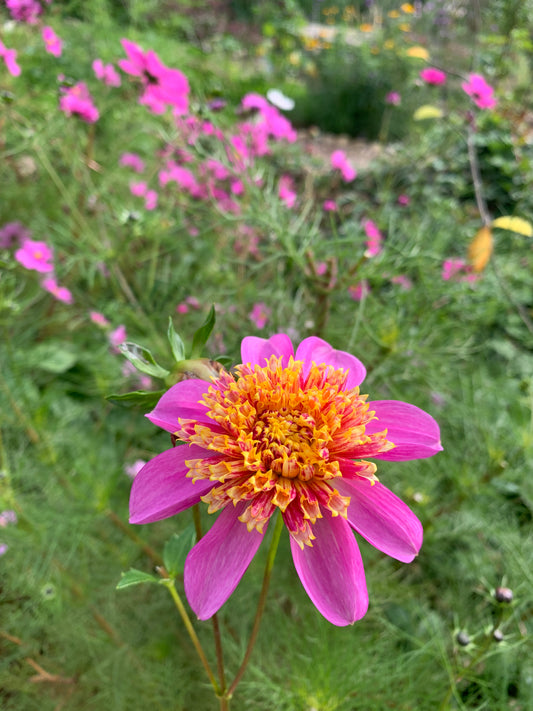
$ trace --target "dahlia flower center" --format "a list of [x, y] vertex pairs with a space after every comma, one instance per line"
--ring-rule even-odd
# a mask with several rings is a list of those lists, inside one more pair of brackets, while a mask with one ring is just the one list
[[[313, 364], [306, 373], [304, 364], [291, 358], [287, 366], [282, 367], [282, 359], [272, 356], [264, 367], [238, 366], [236, 380], [225, 371], [204, 394], [202, 402], [208, 409], [209, 423], [180, 419], [180, 428], [175, 434], [178, 438], [206, 449], [206, 458], [186, 461], [192, 480], [208, 479], [216, 483], [203, 500], [209, 504], [209, 512], [220, 510], [230, 503], [249, 502], [240, 520], [252, 529], [260, 531], [276, 509], [280, 509], [290, 533], [301, 546], [310, 545], [313, 538], [312, 525], [327, 509], [333, 515], [346, 517], [349, 498], [340, 494], [333, 485], [334, 479], [343, 477], [339, 460], [346, 456], [353, 458], [359, 449], [362, 456], [387, 450], [394, 446], [386, 440], [386, 432], [369, 435], [365, 433], [365, 425], [375, 417], [358, 388], [345, 390], [347, 373], [324, 364]], [[352, 462], [351, 475], [374, 479], [375, 465], [365, 461]]]

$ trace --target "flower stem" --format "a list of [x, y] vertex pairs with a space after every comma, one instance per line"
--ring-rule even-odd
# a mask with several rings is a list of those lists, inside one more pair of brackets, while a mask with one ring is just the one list
[[242, 663], [225, 695], [228, 700], [231, 698], [246, 669], [249, 662], [259, 629], [260, 623], [264, 609], [272, 570], [283, 526], [283, 518], [278, 515], [266, 562], [262, 587], [252, 630], [248, 644]]
[[221, 693], [220, 688], [211, 669], [199, 640], [184, 606], [174, 584], [174, 580], [166, 577], [163, 581], [170, 593], [178, 610], [192, 642], [202, 663], [217, 696]]

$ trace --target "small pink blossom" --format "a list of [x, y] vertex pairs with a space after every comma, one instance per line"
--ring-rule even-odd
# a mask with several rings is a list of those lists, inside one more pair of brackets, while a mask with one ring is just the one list
[[340, 171], [345, 182], [350, 182], [355, 178], [357, 174], [355, 170], [350, 164], [344, 151], [340, 150], [336, 150], [331, 155], [330, 159], [332, 168]]
[[42, 12], [42, 8], [39, 2], [35, 0], [6, 0], [6, 4], [7, 8], [10, 12], [13, 19], [18, 21], [25, 22], [29, 24], [36, 24], [39, 16]]
[[322, 276], [326, 274], [328, 270], [328, 266], [326, 262], [321, 261], [321, 262], [316, 263], [315, 268], [315, 272], [317, 276]]
[[97, 58], [92, 62], [92, 68], [97, 79], [101, 81], [108, 86], [117, 87], [121, 86], [121, 78], [112, 63], [105, 64], [101, 59]]
[[108, 339], [113, 351], [118, 353], [118, 346], [126, 341], [127, 337], [126, 327], [123, 325], [119, 325], [116, 329], [112, 330], [108, 335]]
[[370, 292], [370, 287], [367, 280], [363, 280], [355, 284], [348, 287], [348, 292], [351, 298], [356, 301], [362, 301]]
[[45, 44], [45, 50], [49, 53], [56, 57], [61, 56], [62, 52], [63, 40], [55, 34], [53, 28], [49, 26], [44, 26], [42, 32], [42, 38]]
[[433, 67], [427, 67], [422, 69], [419, 74], [421, 78], [425, 83], [436, 86], [444, 85], [446, 83], [447, 77], [446, 73], [443, 71]]
[[30, 238], [31, 234], [30, 230], [25, 227], [22, 223], [17, 221], [4, 224], [0, 229], [0, 248], [5, 249], [10, 248], [15, 241], [17, 241], [21, 244]]
[[448, 281], [452, 280], [461, 281], [473, 282], [477, 280], [479, 275], [473, 273], [470, 264], [459, 258], [451, 258], [443, 262], [441, 277], [444, 281]]
[[259, 302], [254, 305], [252, 310], [249, 315], [250, 319], [257, 329], [263, 329], [268, 322], [271, 314], [271, 309], [267, 305], [262, 302]]
[[178, 70], [166, 67], [153, 50], [143, 51], [141, 47], [126, 39], [122, 39], [121, 42], [128, 58], [119, 60], [119, 67], [126, 73], [140, 78], [144, 91], [139, 100], [140, 104], [145, 105], [154, 113], [159, 114], [164, 113], [167, 106], [171, 106], [175, 115], [182, 115], [188, 112], [188, 95], [190, 90], [187, 78]]
[[97, 121], [99, 117], [99, 113], [96, 107], [85, 83], [79, 82], [71, 87], [62, 87], [63, 94], [60, 99], [60, 109], [65, 112], [68, 116], [77, 116], [84, 121], [88, 123], [93, 123]]
[[131, 182], [129, 186], [131, 194], [138, 197], [144, 197], [147, 191], [147, 183], [143, 181], [139, 182]]
[[365, 256], [368, 257], [376, 257], [382, 250], [383, 237], [377, 225], [372, 220], [368, 219], [363, 221], [363, 228], [367, 237]]
[[90, 320], [95, 324], [102, 328], [106, 328], [111, 325], [109, 321], [102, 313], [94, 311], [90, 311]]
[[405, 194], [400, 194], [402, 195], [399, 195], [397, 200], [398, 204], [402, 206], [406, 206], [410, 204], [411, 200], [409, 196]]
[[409, 290], [413, 287], [411, 280], [407, 276], [403, 275], [398, 275], [391, 278], [391, 283], [398, 285], [405, 291]]
[[397, 106], [401, 104], [401, 96], [398, 92], [392, 91], [387, 94], [385, 98], [385, 102], [390, 105], [395, 106]]
[[495, 107], [497, 103], [494, 93], [493, 87], [488, 84], [482, 75], [476, 74], [470, 74], [467, 82], [463, 82], [461, 85], [462, 89], [470, 96], [478, 107], [482, 109], [490, 109]]
[[8, 549], [8, 545], [4, 543], [0, 543], [0, 556], [4, 555], [7, 551]]
[[128, 167], [138, 173], [144, 172], [145, 168], [145, 164], [143, 160], [135, 153], [129, 153], [127, 152], [122, 154], [119, 160], [119, 165], [124, 167]]
[[144, 197], [145, 199], [145, 210], [152, 211], [156, 209], [158, 202], [158, 193], [152, 189], [148, 189]]
[[325, 200], [323, 204], [323, 210], [332, 212], [337, 210], [337, 203], [333, 200]]
[[125, 473], [133, 480], [138, 473], [142, 468], [143, 468], [147, 461], [141, 459], [137, 459], [132, 464], [124, 466]]
[[10, 74], [15, 77], [19, 76], [21, 74], [21, 70], [20, 66], [16, 63], [17, 51], [14, 49], [10, 49], [6, 48], [0, 39], [0, 56], [4, 61], [7, 69]]
[[18, 520], [16, 513], [12, 510], [5, 510], [0, 513], [0, 528], [4, 528], [11, 524], [16, 524]]
[[58, 300], [65, 303], [69, 304], [73, 303], [73, 298], [72, 294], [68, 288], [61, 286], [59, 286], [54, 278], [50, 277], [43, 280], [42, 284], [43, 288], [54, 296]]
[[294, 185], [293, 181], [291, 177], [287, 175], [282, 175], [279, 181], [278, 194], [281, 200], [285, 203], [288, 208], [292, 208], [295, 204], [297, 196], [293, 189]]
[[48, 273], [53, 271], [53, 265], [51, 261], [53, 257], [52, 249], [46, 243], [39, 241], [35, 241], [28, 239], [23, 242], [22, 247], [15, 252], [15, 259], [27, 269], [34, 270], [43, 273]]
[[180, 302], [176, 307], [176, 312], [183, 315], [189, 312], [189, 305], [185, 302]]

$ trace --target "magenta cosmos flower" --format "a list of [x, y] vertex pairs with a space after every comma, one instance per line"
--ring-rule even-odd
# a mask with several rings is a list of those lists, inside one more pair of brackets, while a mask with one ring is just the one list
[[262, 542], [271, 516], [279, 509], [290, 535], [290, 545], [296, 570], [307, 593], [321, 614], [333, 624], [341, 626], [353, 623], [367, 613], [368, 599], [363, 564], [352, 528], [383, 552], [403, 562], [413, 561], [422, 543], [422, 525], [408, 507], [376, 479], [376, 465], [365, 458], [401, 461], [429, 457], [441, 450], [438, 425], [429, 414], [412, 405], [391, 400], [368, 402], [358, 390], [367, 373], [358, 358], [336, 349], [317, 337], [306, 338], [295, 351], [287, 334], [277, 334], [268, 339], [247, 336], [242, 343], [242, 364], [236, 368], [237, 379], [225, 371], [211, 384], [195, 379], [181, 381], [165, 393], [148, 419], [186, 443], [161, 453], [145, 465], [134, 480], [130, 500], [130, 523], [149, 523], [177, 514], [202, 500], [209, 505], [209, 512], [221, 511], [208, 533], [192, 548], [184, 564], [184, 587], [190, 605], [200, 619], [209, 619], [230, 597]]
[[497, 103], [494, 93], [493, 87], [487, 83], [483, 76], [478, 74], [470, 74], [466, 83], [466, 81], [461, 84], [462, 89], [471, 97], [476, 105], [482, 109], [490, 109], [495, 107]]

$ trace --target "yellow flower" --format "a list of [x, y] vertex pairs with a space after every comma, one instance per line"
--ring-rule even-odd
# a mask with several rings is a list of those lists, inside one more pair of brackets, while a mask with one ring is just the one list
[[400, 14], [397, 10], [393, 10], [389, 12], [388, 11], [388, 16], [393, 19], [399, 18]]
[[402, 23], [398, 25], [399, 29], [403, 32], [410, 32], [411, 28], [410, 24], [408, 23]]
[[413, 5], [409, 3], [403, 3], [400, 8], [404, 13], [408, 14], [412, 14], [416, 11]]
[[385, 49], [393, 49], [395, 45], [394, 41], [390, 39], [385, 41], [383, 46], [384, 46]]
[[410, 57], [422, 59], [427, 61], [429, 58], [429, 53], [424, 47], [420, 46], [413, 46], [406, 51], [406, 55]]
[[373, 25], [368, 23], [364, 23], [360, 25], [359, 28], [361, 32], [372, 32], [373, 30]]

